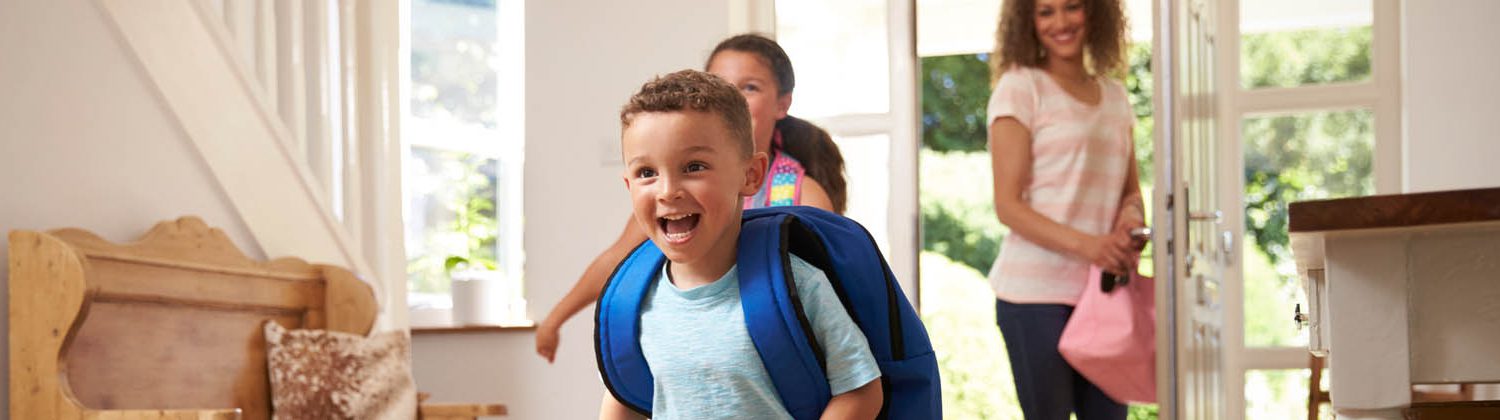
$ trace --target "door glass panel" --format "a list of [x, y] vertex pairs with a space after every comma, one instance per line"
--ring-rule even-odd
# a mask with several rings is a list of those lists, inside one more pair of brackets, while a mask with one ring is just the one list
[[1372, 168], [1374, 118], [1371, 109], [1354, 109], [1293, 114], [1252, 116], [1243, 120], [1245, 234], [1243, 251], [1245, 347], [1305, 346], [1308, 336], [1290, 321], [1296, 304], [1305, 301], [1295, 270], [1287, 235], [1287, 204], [1294, 201], [1370, 195], [1374, 190]]
[[1368, 81], [1371, 73], [1373, 11], [1371, 0], [1322, 0], [1313, 2], [1294, 0], [1249, 0], [1240, 2], [1241, 56], [1240, 60], [1241, 86], [1247, 89], [1270, 87], [1290, 87], [1331, 83]]

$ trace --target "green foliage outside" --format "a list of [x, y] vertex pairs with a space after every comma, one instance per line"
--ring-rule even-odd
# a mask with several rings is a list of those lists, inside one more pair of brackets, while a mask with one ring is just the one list
[[942, 381], [944, 417], [948, 419], [1022, 419], [1014, 388], [1007, 354], [996, 324], [994, 296], [983, 273], [963, 263], [954, 261], [937, 252], [923, 251], [920, 257], [920, 293], [923, 299], [922, 318], [931, 338], [938, 360]]
[[991, 194], [990, 160], [988, 154], [981, 152], [943, 152], [925, 149], [920, 152], [919, 199], [922, 211], [923, 249], [944, 255], [950, 260], [964, 264], [981, 273], [987, 273], [998, 253], [1001, 241], [1008, 230], [1000, 224], [995, 214]]
[[1368, 79], [1371, 75], [1372, 29], [1369, 25], [1357, 27], [1312, 29], [1308, 30], [1244, 34], [1241, 39], [1241, 85], [1246, 88], [1289, 87], [1340, 82], [1354, 82]]
[[[921, 116], [923, 149], [944, 152], [982, 152], [986, 150], [987, 128], [985, 124], [986, 108], [990, 93], [988, 54], [929, 57], [922, 58], [922, 88]], [[1134, 131], [1139, 174], [1143, 182], [1149, 184], [1153, 178], [1153, 146], [1151, 142], [1153, 126], [1151, 94], [1153, 86], [1150, 70], [1151, 57], [1149, 43], [1133, 43], [1128, 52], [1128, 65], [1124, 85], [1128, 93], [1136, 120]]]
[[988, 54], [922, 57], [922, 99], [921, 104], [923, 149], [945, 152], [953, 151], [962, 152], [984, 151], [986, 139], [985, 111], [991, 89], [989, 83]]

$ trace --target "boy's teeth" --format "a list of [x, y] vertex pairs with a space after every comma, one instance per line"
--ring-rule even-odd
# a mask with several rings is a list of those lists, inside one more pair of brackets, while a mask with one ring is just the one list
[[698, 220], [697, 214], [691, 213], [683, 214], [664, 216], [659, 218], [663, 233], [670, 239], [680, 239], [685, 238], [693, 231], [697, 224]]

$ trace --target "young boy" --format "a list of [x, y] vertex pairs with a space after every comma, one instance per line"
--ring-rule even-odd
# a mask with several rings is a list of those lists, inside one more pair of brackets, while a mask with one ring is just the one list
[[[623, 177], [631, 198], [634, 220], [668, 260], [656, 282], [649, 289], [641, 308], [640, 345], [655, 382], [651, 412], [654, 419], [697, 419], [722, 418], [790, 419], [747, 332], [739, 293], [736, 258], [743, 198], [757, 193], [769, 158], [763, 153], [755, 153], [746, 100], [732, 85], [708, 73], [684, 70], [647, 82], [621, 110]], [[862, 333], [848, 316], [824, 273], [807, 262], [793, 256], [792, 269], [798, 295], [818, 341], [823, 347], [832, 398], [821, 418], [874, 419], [882, 406], [881, 374]], [[639, 418], [608, 392], [601, 403], [600, 419]]]

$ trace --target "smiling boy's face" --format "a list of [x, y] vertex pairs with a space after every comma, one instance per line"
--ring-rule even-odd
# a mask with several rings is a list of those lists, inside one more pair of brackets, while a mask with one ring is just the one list
[[625, 166], [623, 177], [631, 197], [635, 221], [655, 244], [673, 263], [691, 266], [702, 264], [732, 264], [739, 231], [743, 197], [756, 194], [765, 170], [766, 156], [758, 153], [747, 159], [741, 147], [733, 141], [721, 118], [709, 112], [685, 110], [670, 112], [646, 112], [635, 115], [622, 132], [622, 156]]

